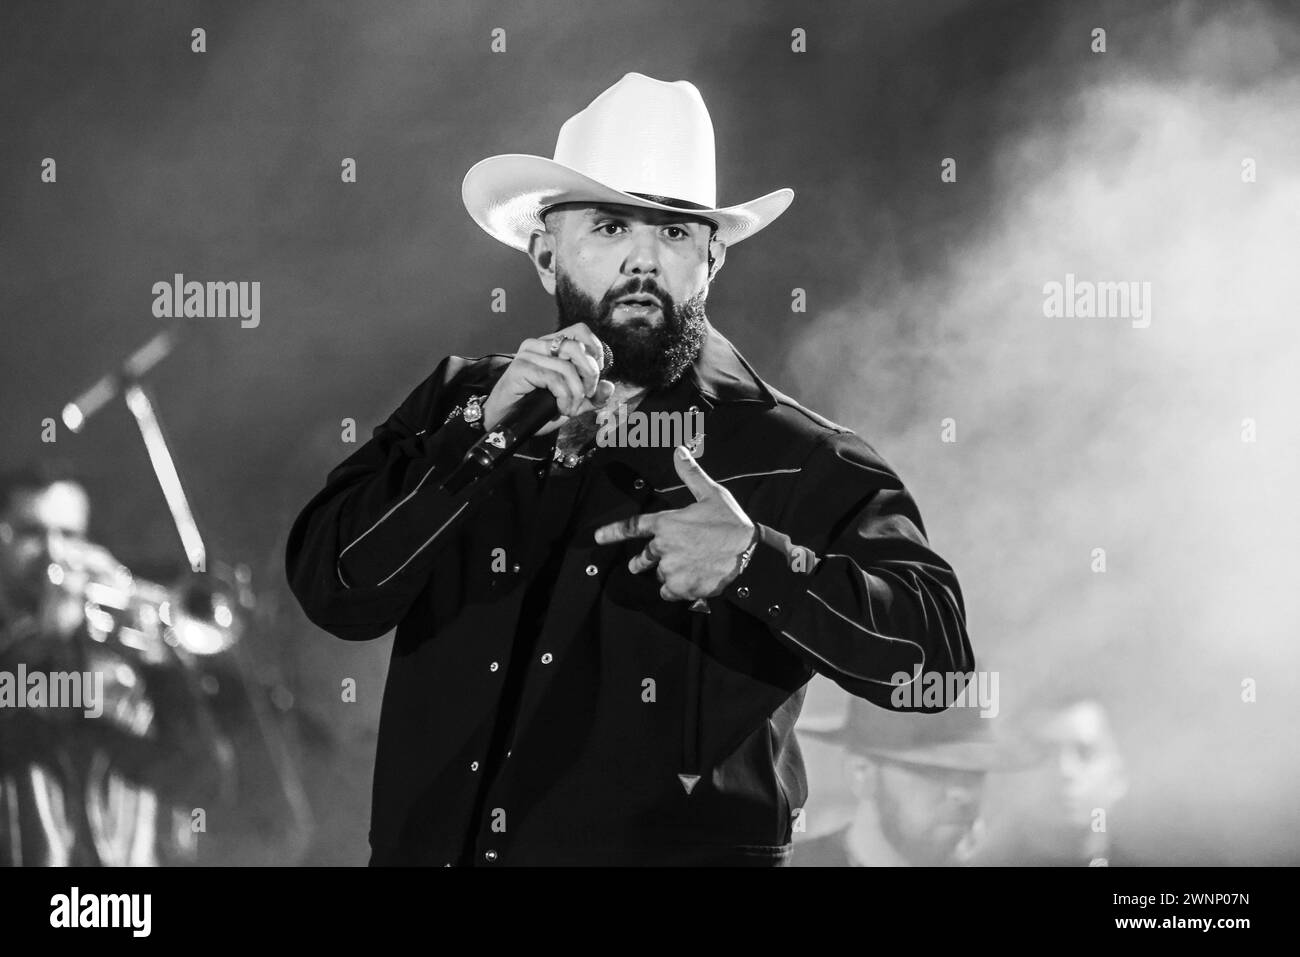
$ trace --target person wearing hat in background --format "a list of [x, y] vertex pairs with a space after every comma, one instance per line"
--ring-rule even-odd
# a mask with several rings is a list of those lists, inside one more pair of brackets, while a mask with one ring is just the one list
[[1041, 700], [1010, 719], [1019, 732], [1034, 743], [1043, 758], [1035, 766], [1000, 781], [995, 810], [988, 818], [988, 835], [971, 862], [973, 866], [1135, 866], [1139, 861], [1113, 836], [1117, 825], [1126, 820], [1122, 802], [1129, 788], [1128, 772], [1106, 707], [1089, 693], [1060, 692], [1050, 687], [1040, 692]]
[[[445, 358], [361, 448], [335, 469], [295, 522], [285, 551], [288, 581], [309, 619], [341, 639], [368, 640], [397, 629], [382, 707], [373, 790], [370, 863], [492, 866], [538, 864], [785, 865], [807, 785], [793, 726], [814, 672], [877, 704], [887, 703], [897, 671], [970, 671], [975, 667], [960, 589], [952, 567], [930, 549], [917, 505], [897, 475], [865, 441], [767, 385], [705, 315], [706, 294], [729, 249], [769, 226], [793, 201], [788, 188], [731, 207], [717, 204], [712, 120], [695, 85], [628, 73], [562, 126], [553, 157], [498, 155], [473, 165], [461, 186], [466, 209], [487, 234], [527, 256], [558, 311], [558, 332], [535, 331], [511, 354]], [[510, 413], [541, 389], [553, 395], [558, 414], [483, 477], [461, 487], [444, 481], [477, 443], [503, 448]], [[707, 434], [680, 446], [599, 441], [609, 415], [696, 416]]]
[[844, 747], [844, 771], [857, 806], [849, 823], [826, 834], [796, 842], [792, 865], [814, 867], [871, 866], [943, 866], [967, 863], [979, 842], [981, 801], [988, 772], [1018, 770], [1032, 765], [1037, 755], [1031, 745], [995, 735], [995, 718], [982, 716], [978, 708], [957, 706], [935, 715], [876, 708], [858, 699], [850, 699], [847, 717], [839, 727], [800, 726], [800, 733]]

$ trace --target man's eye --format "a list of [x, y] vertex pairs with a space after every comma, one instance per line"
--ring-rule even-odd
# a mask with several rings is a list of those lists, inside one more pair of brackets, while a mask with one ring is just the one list
[[671, 230], [677, 230], [680, 236], [675, 238], [685, 238], [689, 235], [683, 227], [675, 225], [666, 227]]
[[597, 230], [598, 231], [604, 230], [608, 227], [612, 227], [621, 228], [621, 224], [610, 221], [611, 222], [605, 222], [598, 225]]

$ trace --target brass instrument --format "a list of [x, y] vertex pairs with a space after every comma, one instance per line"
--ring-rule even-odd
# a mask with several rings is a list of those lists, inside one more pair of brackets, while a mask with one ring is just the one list
[[96, 642], [120, 644], [153, 661], [164, 661], [177, 651], [182, 659], [216, 655], [231, 650], [245, 630], [245, 611], [253, 606], [245, 569], [221, 568], [217, 573], [193, 574], [176, 586], [167, 586], [135, 576], [123, 566], [108, 569], [102, 562], [93, 565], [65, 559], [52, 561], [47, 568], [48, 589], [43, 616], [51, 630], [64, 633], [83, 622], [90, 638]]

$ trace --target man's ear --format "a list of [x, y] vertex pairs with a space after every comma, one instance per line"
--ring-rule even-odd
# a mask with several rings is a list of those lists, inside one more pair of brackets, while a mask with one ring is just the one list
[[557, 287], [556, 258], [557, 238], [554, 233], [544, 230], [534, 230], [531, 234], [529, 240], [528, 253], [538, 273], [540, 281], [548, 294], [554, 295]]
[[708, 281], [712, 282], [716, 275], [720, 270], [726, 257], [726, 246], [722, 241], [715, 239], [711, 239], [709, 243], [709, 254], [713, 257], [713, 262], [709, 272]]

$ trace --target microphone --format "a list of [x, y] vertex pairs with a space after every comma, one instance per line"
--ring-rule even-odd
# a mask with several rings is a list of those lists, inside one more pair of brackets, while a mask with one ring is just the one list
[[[461, 462], [443, 483], [443, 488], [451, 494], [455, 494], [495, 469], [500, 463], [514, 454], [522, 443], [531, 438], [559, 413], [558, 404], [554, 396], [548, 389], [540, 388], [520, 398], [505, 414], [496, 426], [467, 451]], [[613, 355], [608, 344], [602, 343], [604, 358], [602, 377], [608, 377], [614, 365]]]
[[74, 433], [78, 433], [86, 421], [120, 393], [125, 385], [129, 385], [142, 377], [173, 350], [177, 337], [173, 331], [165, 331], [155, 336], [126, 359], [118, 371], [103, 376], [64, 407], [61, 416], [66, 427]]

